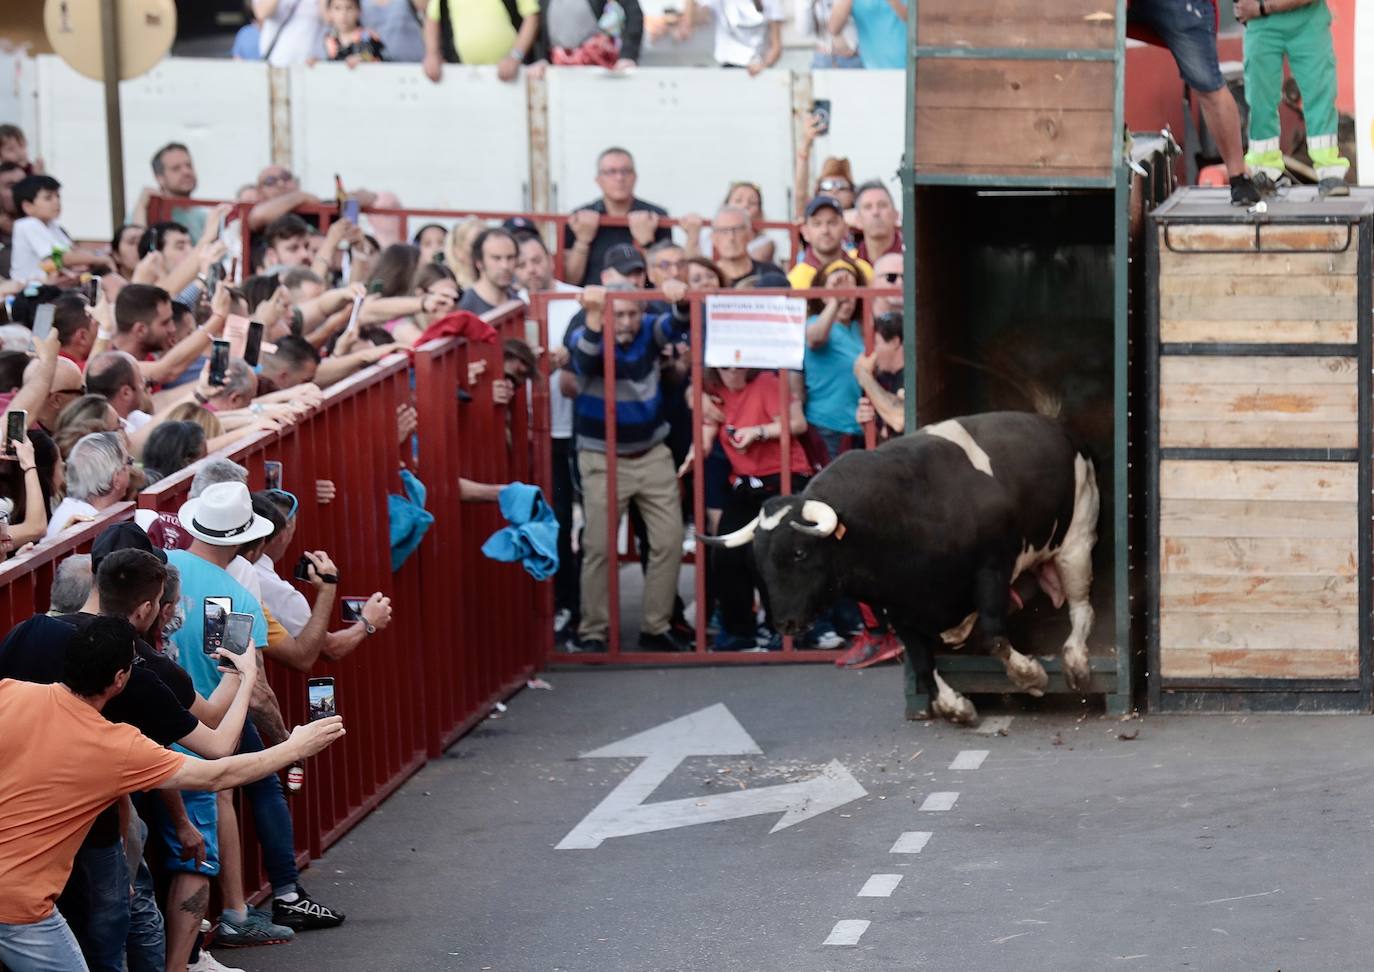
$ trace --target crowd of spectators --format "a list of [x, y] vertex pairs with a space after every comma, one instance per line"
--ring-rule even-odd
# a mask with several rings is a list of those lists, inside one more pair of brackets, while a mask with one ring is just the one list
[[[385, 218], [319, 224], [320, 204], [279, 167], [260, 174], [249, 210], [192, 204], [197, 180], [189, 150], [173, 142], [151, 160], [156, 184], [106, 246], [74, 243], [61, 229], [61, 182], [22, 159], [3, 168], [4, 324], [0, 376], [4, 429], [19, 428], [0, 458], [0, 551], [15, 558], [59, 540], [156, 482], [195, 469], [190, 502], [175, 516], [146, 513], [104, 531], [90, 554], [58, 562], [49, 613], [22, 623], [0, 646], [0, 678], [45, 685], [43, 694], [12, 688], [7, 713], [41, 713], [61, 730], [84, 768], [44, 797], [70, 808], [62, 827], [43, 838], [41, 875], [0, 867], [1, 891], [0, 962], [17, 972], [79, 952], [89, 968], [224, 969], [203, 945], [202, 920], [211, 920], [211, 947], [270, 944], [344, 919], [300, 886], [286, 796], [276, 772], [337, 736], [337, 727], [289, 736], [264, 671], [272, 664], [302, 671], [355, 650], [392, 616], [386, 596], [374, 593], [357, 624], [331, 632], [338, 569], [324, 550], [307, 554], [307, 597], [282, 575], [282, 558], [309, 503], [281, 490], [250, 493], [243, 468], [214, 454], [255, 433], [300, 422], [332, 384], [418, 340], [437, 324], [552, 292], [571, 306], [550, 329], [556, 512], [559, 520], [558, 633], [567, 651], [604, 652], [608, 620], [605, 408], [617, 410], [618, 510], [632, 521], [646, 575], [641, 650], [683, 651], [694, 637], [677, 586], [688, 528], [715, 531], [745, 518], [780, 487], [778, 375], [726, 369], [708, 371], [701, 434], [693, 445], [686, 293], [689, 288], [867, 286], [886, 260], [888, 285], [900, 281], [900, 239], [888, 190], [876, 183], [859, 186], [849, 203], [821, 194], [805, 207], [806, 250], [781, 260], [779, 243], [756, 227], [764, 202], [755, 185], [730, 185], [711, 218], [687, 214], [675, 239], [663, 209], [637, 197], [634, 157], [610, 148], [596, 160], [600, 197], [577, 210], [562, 241], [562, 281], [547, 241], [527, 219], [419, 226], [410, 242], [382, 239]], [[860, 301], [812, 301], [806, 370], [791, 376], [794, 485], [854, 444], [866, 409], [900, 429], [900, 316], [879, 325], [876, 353], [864, 357]], [[779, 645], [747, 558], [722, 550], [708, 568], [713, 648], [764, 651]], [[237, 657], [205, 653], [204, 598], [224, 596], [252, 620], [253, 652]], [[247, 906], [233, 787], [253, 820], [273, 894], [269, 908]], [[492, 397], [505, 404], [538, 375], [540, 350], [508, 338]], [[693, 448], [705, 454], [709, 523], [690, 524], [683, 485]], [[90, 730], [95, 713], [142, 733], [126, 760], [109, 760]], [[834, 648], [862, 629], [855, 611], [819, 622], [804, 644]], [[33, 833], [33, 804], [0, 799], [0, 832]], [[601, 375], [603, 312], [610, 307], [618, 380], [609, 390]], [[464, 500], [497, 500], [501, 485], [461, 481]], [[38, 723], [13, 723], [0, 734], [21, 753]], [[173, 201], [169, 219], [146, 223], [153, 192]], [[668, 299], [643, 305], [616, 296], [652, 286]], [[333, 484], [309, 482], [307, 500], [327, 501]], [[402, 441], [415, 430], [413, 407], [397, 417]], [[33, 783], [6, 773], [0, 795]], [[252, 260], [238, 266], [246, 232]], [[222, 907], [206, 915], [212, 888]]]
[[682, 8], [659, 17], [647, 17], [638, 0], [463, 0], [293, 0], [251, 0], [246, 9], [248, 21], [236, 35], [230, 53], [236, 59], [266, 61], [277, 67], [339, 60], [351, 66], [382, 61], [421, 63], [429, 80], [440, 81], [445, 63], [496, 65], [500, 79], [513, 82], [523, 67], [537, 75], [548, 66], [582, 65], [622, 72], [639, 64], [646, 35], [662, 46], [686, 44], [698, 29], [712, 30], [712, 57], [721, 66], [745, 68], [751, 76], [777, 64], [782, 53], [782, 26], [790, 20], [799, 37], [815, 43], [813, 67], [897, 69], [905, 68], [907, 11], [903, 0], [797, 0], [789, 12], [780, 0], [690, 0]]

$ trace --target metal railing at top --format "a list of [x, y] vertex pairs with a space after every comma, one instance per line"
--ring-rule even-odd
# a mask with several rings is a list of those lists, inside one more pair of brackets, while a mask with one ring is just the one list
[[[783, 638], [782, 650], [765, 652], [721, 651], [708, 647], [707, 558], [704, 544], [697, 542], [691, 557], [694, 566], [695, 642], [691, 652], [624, 651], [620, 627], [620, 583], [617, 552], [620, 526], [617, 502], [617, 420], [614, 398], [605, 400], [606, 495], [599, 500], [607, 504], [607, 588], [609, 601], [607, 651], [603, 654], [562, 651], [550, 655], [556, 661], [590, 664], [624, 663], [661, 664], [773, 663], [834, 660], [841, 650], [797, 649], [791, 637]], [[692, 511], [696, 532], [705, 533], [705, 450], [701, 447], [704, 387], [704, 353], [707, 322], [703, 312], [705, 298], [714, 295], [740, 295], [738, 290], [714, 289], [688, 292], [685, 298], [690, 304], [690, 328], [688, 336], [691, 359]], [[750, 296], [862, 299], [862, 324], [865, 353], [871, 353], [874, 345], [874, 298], [902, 299], [900, 288], [854, 287], [799, 290], [749, 290]], [[791, 391], [786, 370], [778, 368], [781, 495], [790, 495], [792, 487], [792, 449], [800, 448], [790, 430]], [[614, 291], [603, 306], [603, 333], [613, 333], [612, 303], [627, 300], [643, 304], [667, 300], [661, 291]], [[573, 299], [568, 293], [542, 292], [531, 295], [531, 317], [539, 324], [540, 344], [548, 347], [548, 306], [552, 301]], [[615, 388], [615, 342], [603, 340], [604, 387]], [[873, 420], [864, 426], [865, 449], [876, 446], [877, 426]], [[550, 375], [547, 354], [540, 369], [545, 379]], [[583, 503], [598, 501], [584, 495]]]
[[[527, 211], [492, 211], [488, 210], [363, 207], [358, 211], [363, 215], [397, 219], [398, 239], [408, 243], [410, 219], [457, 219], [475, 218], [495, 223], [518, 217], [524, 218], [543, 228], [545, 241], [554, 259], [554, 276], [564, 280], [565, 257], [564, 238], [572, 213], [546, 213]], [[240, 225], [239, 280], [253, 273], [253, 232], [243, 232], [254, 204], [223, 200], [153, 196], [149, 200], [147, 213], [150, 224], [170, 220], [174, 209], [210, 208], [221, 205], [232, 206], [233, 217]], [[789, 257], [794, 257], [803, 250], [799, 224], [794, 222], [763, 220], [754, 225], [755, 232], [776, 231], [787, 233], [791, 246]], [[317, 219], [321, 230], [327, 231], [331, 223], [341, 215], [337, 203], [297, 207], [295, 213]], [[629, 216], [600, 215], [600, 225], [607, 227], [629, 227]], [[660, 217], [658, 226], [668, 228], [682, 226], [682, 218]]]

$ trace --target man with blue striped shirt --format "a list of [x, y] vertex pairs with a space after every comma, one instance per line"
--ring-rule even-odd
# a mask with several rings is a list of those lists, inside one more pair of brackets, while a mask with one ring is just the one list
[[[650, 553], [645, 573], [640, 649], [646, 651], [680, 651], [686, 648], [669, 629], [684, 537], [679, 492], [671, 451], [664, 443], [670, 427], [662, 414], [659, 370], [662, 349], [683, 338], [683, 324], [672, 311], [646, 313], [642, 302], [614, 299], [614, 291], [633, 289], [624, 284], [610, 287], [615, 363], [613, 394], [616, 424], [617, 484], [617, 523], [633, 498], [647, 525]], [[587, 287], [582, 296], [583, 313], [572, 324], [566, 341], [580, 386], [574, 420], [583, 493], [584, 516], [581, 615], [576, 649], [587, 652], [605, 652], [609, 615], [607, 583], [608, 496], [606, 486], [606, 426], [607, 394], [604, 373], [603, 326], [608, 287]], [[671, 281], [683, 292], [686, 285]]]

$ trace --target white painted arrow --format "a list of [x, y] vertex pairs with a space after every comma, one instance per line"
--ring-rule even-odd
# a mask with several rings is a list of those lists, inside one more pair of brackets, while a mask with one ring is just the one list
[[644, 761], [558, 844], [557, 849], [593, 849], [607, 839], [770, 813], [784, 814], [770, 832], [776, 832], [864, 796], [867, 792], [839, 761], [831, 761], [818, 776], [806, 781], [650, 804], [645, 802], [665, 779], [689, 756], [762, 754], [758, 746], [723, 704], [717, 704], [585, 754], [580, 758], [642, 757]]

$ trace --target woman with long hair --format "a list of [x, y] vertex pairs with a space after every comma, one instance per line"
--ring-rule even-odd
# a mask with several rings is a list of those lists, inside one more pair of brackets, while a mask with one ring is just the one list
[[[863, 432], [855, 417], [862, 390], [853, 373], [854, 361], [865, 352], [862, 322], [862, 301], [854, 298], [813, 297], [808, 299], [804, 369], [806, 393], [805, 415], [824, 451], [824, 465], [854, 445], [854, 439]], [[810, 289], [845, 289], [859, 287], [864, 276], [855, 263], [846, 256], [833, 261], [816, 275]]]

